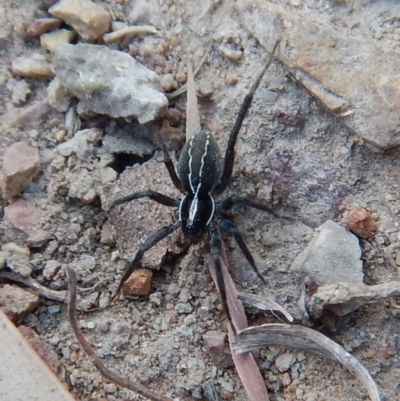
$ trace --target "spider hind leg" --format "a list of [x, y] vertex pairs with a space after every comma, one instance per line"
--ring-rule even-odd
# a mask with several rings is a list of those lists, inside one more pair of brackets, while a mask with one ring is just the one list
[[121, 291], [123, 285], [133, 272], [140, 264], [144, 255], [144, 253], [150, 249], [177, 229], [181, 224], [179, 220], [167, 226], [164, 226], [154, 233], [148, 237], [144, 243], [140, 248], [136, 254], [133, 260], [129, 265], [124, 272], [119, 284], [118, 288], [115, 294], [112, 299], [113, 300], [117, 299]]
[[258, 276], [263, 283], [267, 282], [266, 281], [258, 269], [253, 257], [244, 240], [242, 236], [238, 230], [233, 224], [230, 220], [220, 219], [218, 222], [219, 227], [224, 231], [234, 236], [234, 238], [241, 251], [250, 265], [254, 271]]

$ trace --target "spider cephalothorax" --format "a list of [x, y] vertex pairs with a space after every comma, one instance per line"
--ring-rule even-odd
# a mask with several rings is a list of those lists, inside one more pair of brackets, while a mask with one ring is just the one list
[[160, 138], [165, 164], [175, 187], [184, 194], [180, 201], [157, 192], [149, 190], [139, 191], [114, 201], [111, 208], [129, 201], [140, 198], [147, 197], [161, 204], [177, 208], [177, 219], [169, 225], [161, 228], [147, 239], [137, 252], [134, 259], [124, 273], [117, 291], [118, 295], [124, 283], [135, 269], [140, 265], [144, 253], [178, 228], [182, 226], [183, 233], [190, 243], [197, 242], [204, 232], [208, 232], [209, 246], [215, 267], [218, 289], [220, 293], [224, 309], [231, 322], [225, 291], [224, 279], [221, 270], [221, 251], [222, 247], [221, 230], [232, 235], [245, 257], [259, 277], [263, 279], [257, 268], [252, 256], [240, 233], [231, 221], [224, 217], [224, 212], [228, 211], [236, 204], [246, 205], [257, 209], [271, 211], [268, 207], [256, 201], [242, 197], [233, 195], [222, 201], [215, 201], [214, 196], [222, 193], [228, 185], [232, 174], [234, 160], [236, 140], [246, 114], [251, 105], [254, 94], [273, 58], [265, 66], [245, 98], [229, 138], [224, 160], [222, 159], [219, 147], [213, 134], [206, 130], [200, 130], [187, 141], [181, 153], [178, 164], [178, 175], [162, 138]]

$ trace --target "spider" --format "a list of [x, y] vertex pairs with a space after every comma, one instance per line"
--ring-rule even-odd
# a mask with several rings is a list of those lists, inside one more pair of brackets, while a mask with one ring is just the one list
[[116, 293], [114, 299], [118, 297], [124, 283], [141, 263], [144, 253], [150, 249], [163, 239], [181, 227], [184, 235], [191, 244], [200, 240], [204, 233], [208, 231], [208, 245], [214, 262], [217, 280], [217, 285], [221, 298], [223, 308], [233, 329], [232, 321], [227, 301], [224, 279], [221, 269], [221, 263], [222, 242], [221, 231], [232, 235], [244, 256], [260, 279], [265, 282], [257, 267], [253, 258], [241, 234], [232, 222], [224, 216], [235, 204], [239, 204], [270, 212], [270, 208], [254, 200], [239, 196], [233, 195], [221, 201], [215, 201], [214, 196], [220, 194], [228, 187], [233, 169], [235, 154], [235, 145], [240, 129], [252, 102], [254, 94], [272, 61], [278, 42], [274, 46], [271, 57], [258, 76], [244, 100], [239, 111], [237, 118], [229, 137], [224, 160], [222, 160], [219, 147], [212, 132], [205, 130], [201, 130], [190, 138], [183, 147], [178, 163], [177, 173], [166, 146], [160, 134], [159, 137], [164, 157], [164, 163], [168, 171], [173, 184], [184, 195], [180, 200], [175, 199], [155, 191], [149, 190], [138, 191], [113, 201], [109, 210], [117, 206], [133, 200], [146, 197], [163, 205], [176, 208], [175, 221], [169, 225], [162, 227], [146, 239], [123, 274]]

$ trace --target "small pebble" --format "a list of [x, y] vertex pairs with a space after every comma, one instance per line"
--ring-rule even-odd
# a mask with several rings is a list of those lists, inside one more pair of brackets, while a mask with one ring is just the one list
[[96, 327], [96, 323], [92, 321], [91, 321], [87, 323], [87, 328], [90, 329], [94, 329]]
[[366, 210], [362, 209], [355, 209], [350, 212], [344, 222], [346, 229], [363, 238], [371, 237], [376, 230], [376, 225], [372, 217]]
[[156, 48], [156, 53], [162, 55], [164, 54], [164, 47], [160, 44], [158, 44]]
[[238, 78], [236, 74], [232, 74], [228, 73], [226, 76], [225, 81], [225, 83], [232, 86], [237, 84], [238, 82]]
[[231, 61], [235, 61], [235, 62], [239, 61], [243, 54], [243, 52], [239, 50], [235, 50], [227, 46], [223, 45], [221, 45], [218, 49], [221, 55], [222, 54], [227, 60]]
[[187, 79], [186, 75], [184, 73], [180, 72], [181, 73], [177, 73], [175, 77], [176, 81], [180, 83], [185, 83]]
[[59, 142], [63, 142], [66, 135], [66, 131], [64, 130], [60, 130], [58, 131], [54, 134], [57, 141]]
[[285, 387], [289, 386], [291, 383], [291, 378], [290, 374], [286, 372], [282, 376], [282, 385]]
[[181, 39], [177, 37], [172, 37], [170, 41], [170, 45], [174, 47], [180, 44], [181, 43]]
[[135, 56], [138, 55], [139, 51], [139, 48], [137, 46], [133, 45], [129, 45], [128, 49], [129, 53], [131, 56]]
[[289, 353], [285, 353], [280, 355], [279, 355], [275, 362], [276, 367], [280, 372], [284, 372], [291, 368], [291, 367], [296, 361], [296, 357]]
[[162, 87], [165, 92], [170, 92], [177, 88], [177, 83], [174, 78], [172, 74], [168, 73], [169, 74], [164, 74], [160, 79], [160, 83]]
[[99, 301], [99, 307], [103, 309], [108, 307], [110, 304], [110, 298], [108, 296], [102, 295], [101, 294]]
[[179, 314], [190, 314], [193, 310], [193, 306], [189, 303], [180, 303], [176, 305], [174, 309]]
[[110, 327], [109, 326], [108, 322], [100, 321], [97, 326], [99, 330], [103, 333], [107, 333], [108, 332]]
[[50, 305], [52, 306], [48, 306], [47, 309], [48, 313], [52, 314], [57, 313], [60, 311], [60, 306], [58, 305]]

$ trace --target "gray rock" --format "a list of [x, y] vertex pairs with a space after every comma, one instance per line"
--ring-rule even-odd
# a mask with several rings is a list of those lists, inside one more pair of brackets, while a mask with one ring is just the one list
[[136, 117], [141, 124], [154, 120], [159, 114], [161, 110], [167, 107], [168, 103], [167, 99], [160, 89], [158, 75], [144, 66], [127, 54], [101, 46], [86, 44], [71, 45], [67, 44], [62, 46], [54, 48], [52, 59], [56, 75], [64, 87], [81, 100], [79, 108], [82, 112], [104, 114], [114, 118], [121, 117]]
[[49, 260], [45, 262], [45, 267], [43, 270], [43, 275], [47, 280], [51, 280], [53, 277], [61, 267], [61, 265], [58, 261], [54, 260]]
[[178, 314], [190, 314], [193, 310], [193, 308], [191, 304], [189, 303], [180, 303], [176, 305], [175, 310]]
[[286, 371], [290, 369], [292, 365], [296, 362], [296, 360], [295, 356], [289, 353], [284, 353], [286, 354], [282, 354], [276, 359], [275, 364], [276, 367], [281, 373]]
[[78, 158], [82, 160], [86, 160], [93, 152], [93, 144], [98, 143], [102, 136], [102, 131], [97, 128], [92, 128], [79, 131], [75, 134], [73, 138], [57, 146], [57, 150], [61, 155], [67, 157], [76, 154]]
[[49, 104], [59, 112], [66, 112], [68, 109], [74, 97], [61, 83], [59, 79], [56, 76], [50, 83], [47, 88], [47, 95]]
[[70, 172], [67, 176], [69, 183], [69, 196], [73, 198], [78, 198], [83, 202], [87, 204], [94, 202], [97, 196], [95, 177], [86, 169], [82, 169], [76, 172]]
[[12, 92], [11, 99], [13, 104], [18, 105], [21, 103], [25, 102], [31, 91], [30, 90], [30, 85], [24, 80], [23, 79], [19, 80], [19, 81], [13, 78], [10, 78], [7, 83], [7, 89], [8, 89]]
[[[398, 69], [400, 55], [394, 51], [387, 51], [386, 47], [365, 35], [348, 34], [344, 28], [344, 24], [337, 24], [326, 14], [319, 12], [297, 13], [291, 8], [269, 4], [262, 0], [240, 0], [236, 4], [243, 26], [270, 52], [276, 40], [283, 37], [285, 45], [280, 45], [279, 58], [309, 92], [333, 113], [342, 115], [342, 121], [366, 141], [381, 149], [387, 149], [400, 144], [400, 133], [399, 129], [400, 119], [397, 106], [400, 92]], [[329, 44], [325, 38], [329, 38]]]
[[343, 282], [362, 283], [363, 277], [361, 255], [361, 251], [358, 238], [343, 227], [328, 219], [324, 224], [319, 227], [318, 232], [306, 249], [300, 253], [291, 265], [291, 270], [295, 272], [300, 272], [308, 280], [321, 284], [331, 284]]
[[14, 255], [7, 258], [7, 267], [12, 271], [18, 274], [23, 277], [29, 277], [31, 273], [32, 269], [32, 267], [28, 259], [25, 258], [17, 255]]

